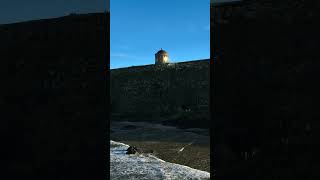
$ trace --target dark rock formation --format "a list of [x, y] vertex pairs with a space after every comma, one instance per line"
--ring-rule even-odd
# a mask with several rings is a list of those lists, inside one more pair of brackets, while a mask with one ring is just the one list
[[138, 153], [138, 151], [136, 147], [134, 146], [130, 146], [127, 150], [126, 154], [134, 154]]
[[138, 154], [147, 153], [153, 153], [154, 151], [150, 149], [138, 148], [134, 146], [130, 146], [127, 150], [126, 154], [133, 154], [140, 153]]

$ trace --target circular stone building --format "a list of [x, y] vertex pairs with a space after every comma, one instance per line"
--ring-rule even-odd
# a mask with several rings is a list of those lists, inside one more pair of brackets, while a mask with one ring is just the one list
[[161, 49], [161, 50], [158, 51], [155, 55], [155, 64], [160, 64], [169, 63], [169, 56], [167, 52]]

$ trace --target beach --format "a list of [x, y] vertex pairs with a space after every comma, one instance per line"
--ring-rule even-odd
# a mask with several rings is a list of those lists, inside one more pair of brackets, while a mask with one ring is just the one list
[[155, 124], [143, 122], [137, 122], [123, 121], [121, 122], [113, 122], [111, 125], [111, 129], [110, 138], [115, 141], [121, 142], [131, 146], [135, 146], [139, 148], [150, 149], [154, 150], [154, 155], [163, 160], [169, 162], [187, 166], [204, 171], [210, 172], [210, 139], [208, 130], [195, 128], [191, 129], [181, 129], [171, 126], [164, 126], [160, 124]]

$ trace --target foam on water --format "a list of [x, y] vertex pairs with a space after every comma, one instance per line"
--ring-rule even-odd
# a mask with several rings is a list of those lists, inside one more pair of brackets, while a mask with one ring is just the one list
[[112, 141], [110, 141], [110, 173], [111, 179], [126, 179], [131, 180], [135, 179], [144, 180], [173, 180], [177, 179], [181, 180], [186, 179], [186, 180], [193, 179], [200, 179], [198, 180], [206, 179], [210, 179], [210, 173], [191, 168], [187, 166], [166, 162], [150, 154], [141, 155], [126, 155], [126, 149], [130, 146], [123, 143]]

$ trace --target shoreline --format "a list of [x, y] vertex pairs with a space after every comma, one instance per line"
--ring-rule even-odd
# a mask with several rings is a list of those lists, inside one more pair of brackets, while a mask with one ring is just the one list
[[210, 173], [210, 144], [204, 145], [197, 145], [186, 143], [167, 142], [155, 141], [137, 141], [115, 140], [115, 141], [130, 145], [130, 146], [134, 146], [142, 148], [153, 149], [154, 151], [153, 155], [154, 155], [158, 158], [163, 160], [167, 162], [178, 164], [190, 167], [196, 169], [208, 172]]
[[[159, 157], [155, 154], [143, 154], [127, 155], [125, 151], [130, 146], [126, 142], [122, 142], [110, 140], [110, 150], [111, 158], [110, 156], [111, 166], [111, 178], [118, 179], [125, 179], [135, 177], [135, 179], [185, 179], [187, 176], [190, 179], [210, 179], [210, 172], [201, 170], [197, 168], [191, 167], [187, 165], [176, 163], [170, 162], [163, 159]], [[145, 145], [147, 143], [141, 142]], [[152, 142], [154, 144], [158, 142]], [[135, 143], [131, 142], [129, 143]]]
[[209, 131], [205, 129], [197, 128], [182, 129], [174, 126], [164, 125], [159, 123], [149, 122], [116, 121], [111, 121], [110, 138], [115, 141], [127, 144], [131, 146], [136, 146], [137, 148], [152, 149], [155, 156], [168, 162], [188, 166], [192, 168], [208, 172], [210, 172], [210, 140]]

